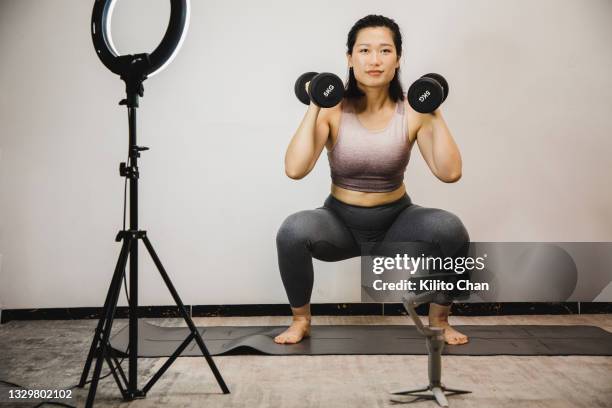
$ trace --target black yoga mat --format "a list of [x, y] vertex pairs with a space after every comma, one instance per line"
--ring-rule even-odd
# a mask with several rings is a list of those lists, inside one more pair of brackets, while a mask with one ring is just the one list
[[[223, 326], [197, 327], [211, 355], [238, 354], [300, 355], [373, 355], [427, 355], [425, 340], [412, 325], [321, 325], [312, 327], [311, 336], [294, 345], [281, 345], [274, 343], [273, 338], [287, 326]], [[544, 355], [548, 356], [579, 355], [612, 356], [612, 334], [600, 328], [592, 326], [504, 325], [464, 325], [455, 328], [469, 336], [470, 342], [464, 345], [446, 345], [442, 354], [455, 355], [520, 355], [527, 356]], [[162, 357], [172, 355], [189, 333], [188, 327], [161, 327], [139, 320], [139, 350], [140, 357]], [[111, 337], [112, 348], [122, 354], [127, 348], [129, 327], [125, 326]], [[201, 350], [193, 340], [180, 356], [202, 356]]]

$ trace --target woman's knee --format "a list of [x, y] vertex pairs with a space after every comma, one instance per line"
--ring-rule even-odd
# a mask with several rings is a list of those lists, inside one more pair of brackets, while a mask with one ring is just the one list
[[467, 230], [460, 218], [454, 214], [446, 210], [431, 208], [423, 208], [412, 226], [417, 230], [417, 235], [422, 236], [424, 240], [438, 244], [444, 256], [466, 256], [470, 238]]
[[435, 229], [439, 235], [439, 241], [444, 242], [455, 242], [460, 243], [469, 242], [470, 238], [466, 227], [458, 216], [450, 212], [443, 210], [437, 210], [433, 222], [437, 223]]
[[445, 256], [457, 257], [463, 257], [467, 256], [469, 249], [469, 244], [470, 238], [467, 229], [459, 217], [452, 213], [444, 210], [438, 210], [435, 218], [437, 235], [436, 240], [439, 244], [442, 251]]
[[308, 209], [289, 215], [283, 222], [277, 232], [276, 239], [276, 243], [279, 248], [285, 245], [290, 245], [307, 241], [309, 237], [309, 222], [310, 218]]

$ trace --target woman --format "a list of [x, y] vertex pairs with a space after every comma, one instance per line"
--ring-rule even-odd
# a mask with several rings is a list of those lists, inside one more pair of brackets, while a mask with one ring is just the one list
[[[310, 298], [313, 282], [312, 257], [326, 261], [339, 261], [360, 255], [360, 242], [407, 242], [420, 241], [436, 243], [442, 248], [445, 243], [469, 243], [469, 236], [461, 221], [454, 215], [443, 210], [426, 208], [412, 204], [403, 183], [403, 177], [414, 141], [434, 175], [443, 182], [451, 183], [460, 179], [462, 166], [460, 154], [439, 109], [431, 114], [419, 114], [406, 103], [399, 77], [402, 40], [398, 25], [392, 19], [371, 14], [358, 21], [348, 33], [347, 50], [349, 77], [343, 102], [331, 109], [323, 109], [311, 103], [286, 152], [285, 170], [290, 179], [302, 179], [313, 169], [324, 147], [328, 150], [332, 181], [331, 192], [323, 207], [299, 212], [288, 217], [277, 232], [277, 247], [280, 273], [291, 305], [293, 320], [290, 327], [275, 338], [275, 342], [283, 344], [297, 343], [310, 333]], [[468, 337], [449, 326], [448, 319], [452, 298], [443, 304], [430, 303], [429, 325], [445, 328], [445, 339], [448, 344], [464, 344]]]

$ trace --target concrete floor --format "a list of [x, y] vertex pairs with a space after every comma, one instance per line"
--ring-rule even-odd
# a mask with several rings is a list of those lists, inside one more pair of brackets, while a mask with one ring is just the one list
[[[416, 387], [427, 383], [427, 356], [265, 356], [244, 355], [213, 358], [232, 393], [223, 396], [204, 358], [179, 358], [142, 401], [123, 402], [111, 377], [102, 380], [98, 389], [96, 407], [306, 407], [374, 407], [397, 406], [388, 400], [388, 391]], [[612, 357], [586, 357], [582, 356], [538, 357], [496, 356], [491, 357], [445, 356], [443, 362], [443, 381], [448, 386], [472, 390], [473, 394], [451, 397], [451, 407], [555, 407], [612, 407]], [[97, 320], [79, 320], [75, 321], [16, 321], [0, 326], [0, 378], [32, 388], [64, 389], [78, 382]], [[598, 326], [612, 332], [612, 315], [451, 317], [451, 324], [573, 324]], [[346, 317], [319, 316], [314, 318], [314, 324], [407, 324], [407, 317], [356, 316]], [[227, 325], [282, 325], [289, 320], [285, 317], [251, 317], [247, 318], [195, 318], [197, 326]], [[141, 388], [166, 359], [139, 359]], [[88, 390], [77, 388], [70, 404], [82, 407]], [[145, 319], [162, 325], [182, 325], [179, 319]], [[435, 407], [433, 402], [423, 401], [407, 406], [422, 407]], [[126, 320], [117, 320], [115, 327], [126, 324]], [[12, 405], [24, 407], [33, 405]]]

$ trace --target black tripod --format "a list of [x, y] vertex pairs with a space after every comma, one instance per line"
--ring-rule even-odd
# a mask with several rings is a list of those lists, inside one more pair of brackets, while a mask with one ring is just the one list
[[[142, 83], [147, 77], [146, 72], [150, 67], [149, 54], [119, 56], [129, 68], [129, 73], [121, 76], [126, 85], [127, 98], [121, 101], [119, 105], [126, 105], [128, 110], [129, 132], [129, 162], [120, 164], [120, 175], [129, 179], [130, 189], [130, 228], [119, 232], [116, 238], [117, 242], [123, 242], [105, 302], [102, 316], [98, 323], [78, 387], [84, 387], [90, 370], [93, 357], [97, 358], [85, 407], [92, 407], [94, 402], [103, 362], [106, 361], [124, 399], [131, 400], [144, 397], [156, 382], [190, 343], [195, 340], [207, 362], [224, 394], [230, 393], [201, 336], [187, 312], [179, 296], [145, 232], [138, 228], [138, 183], [139, 173], [137, 163], [140, 152], [149, 148], [136, 145], [136, 108], [144, 90]], [[142, 240], [175, 302], [191, 333], [142, 389], [138, 389], [137, 369], [138, 343], [138, 240]], [[128, 348], [129, 368], [127, 378], [109, 342], [115, 312], [125, 273], [128, 256], [130, 261], [129, 330], [129, 344]]]

